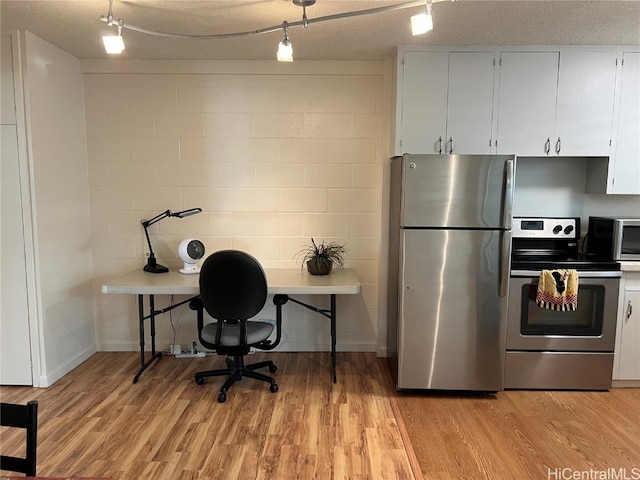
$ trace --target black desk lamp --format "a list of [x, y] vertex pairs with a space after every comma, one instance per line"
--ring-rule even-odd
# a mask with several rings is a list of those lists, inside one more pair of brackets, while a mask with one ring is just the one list
[[141, 223], [144, 229], [150, 252], [146, 264], [142, 270], [153, 273], [160, 273], [169, 272], [168, 268], [157, 263], [152, 247], [148, 231], [148, 227], [167, 217], [175, 217], [182, 218], [202, 212], [202, 208], [191, 208], [193, 209], [184, 210], [176, 213], [167, 210], [149, 220], [142, 220]]

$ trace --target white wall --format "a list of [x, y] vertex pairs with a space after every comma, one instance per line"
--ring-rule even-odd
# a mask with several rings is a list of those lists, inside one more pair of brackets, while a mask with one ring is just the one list
[[517, 161], [514, 202], [514, 216], [573, 216], [581, 218], [581, 232], [583, 236], [587, 233], [588, 217], [600, 215], [611, 216], [633, 216], [640, 217], [640, 195], [623, 195], [585, 194], [589, 159], [578, 157], [519, 157]]
[[[204, 242], [208, 254], [223, 248], [238, 248], [252, 253], [267, 267], [300, 267], [294, 256], [313, 237], [347, 244], [346, 266], [355, 269], [364, 289], [361, 295], [338, 298], [338, 350], [376, 351], [382, 199], [382, 164], [387, 155], [385, 85], [386, 62], [298, 62], [286, 65], [275, 62], [85, 62], [85, 95], [93, 241], [98, 344], [100, 350], [136, 350], [139, 344], [136, 297], [99, 294], [102, 280], [144, 266], [147, 247], [140, 221], [166, 210], [202, 207], [202, 214], [183, 219], [169, 218], [149, 228], [158, 262], [177, 270], [181, 265], [176, 249], [183, 238], [196, 237]], [[281, 350], [300, 351], [327, 350], [329, 346], [329, 322], [323, 317], [293, 304], [286, 306]], [[158, 348], [166, 348], [171, 343], [188, 344], [197, 339], [194, 313], [184, 306], [158, 319]], [[275, 310], [270, 301], [258, 318], [275, 318]], [[327, 308], [329, 298], [307, 299], [308, 303]], [[156, 298], [161, 307], [170, 304], [171, 298]]]
[[30, 241], [34, 260], [35, 300], [36, 320], [41, 339], [41, 378], [36, 382], [41, 386], [48, 386], [81, 363], [96, 351], [95, 328], [91, 282], [92, 276], [92, 252], [89, 210], [89, 197], [84, 115], [83, 83], [78, 59], [26, 31], [22, 45], [22, 78], [25, 100], [26, 143], [29, 179], [25, 179], [31, 192], [31, 213], [33, 217], [33, 237]]

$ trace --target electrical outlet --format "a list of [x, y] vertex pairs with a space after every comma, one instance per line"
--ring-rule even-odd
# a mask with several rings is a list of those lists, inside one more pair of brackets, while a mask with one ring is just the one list
[[170, 345], [170, 351], [172, 355], [178, 355], [182, 353], [181, 346], [179, 345]]

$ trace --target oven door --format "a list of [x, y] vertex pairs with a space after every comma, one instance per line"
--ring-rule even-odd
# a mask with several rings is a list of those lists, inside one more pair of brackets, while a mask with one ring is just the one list
[[536, 304], [535, 299], [538, 287], [539, 272], [531, 271], [512, 271], [508, 308], [506, 350], [581, 352], [614, 352], [620, 272], [579, 272], [578, 304], [576, 311], [555, 311], [542, 308]]

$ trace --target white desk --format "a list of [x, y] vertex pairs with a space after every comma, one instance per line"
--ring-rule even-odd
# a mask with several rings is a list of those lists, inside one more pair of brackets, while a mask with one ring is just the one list
[[[184, 275], [175, 270], [158, 274], [146, 272], [140, 268], [102, 284], [102, 294], [138, 294], [139, 325], [141, 366], [132, 383], [137, 383], [140, 376], [151, 363], [162, 356], [162, 352], [156, 352], [155, 341], [155, 316], [167, 312], [196, 298], [199, 294], [199, 275]], [[331, 323], [331, 346], [333, 381], [337, 382], [335, 361], [336, 357], [336, 294], [357, 294], [361, 292], [361, 285], [355, 273], [349, 269], [335, 269], [331, 274], [323, 276], [315, 276], [299, 269], [265, 269], [268, 286], [268, 293], [278, 297], [277, 309], [278, 321], [280, 321], [282, 305], [289, 300], [316, 312], [330, 319]], [[329, 309], [321, 309], [289, 297], [296, 294], [331, 295], [331, 305]], [[155, 309], [155, 295], [192, 295], [193, 297], [160, 310]], [[144, 322], [147, 318], [150, 322], [151, 348], [151, 359], [145, 360], [145, 343]], [[149, 298], [149, 313], [145, 315], [144, 300], [146, 294]]]

